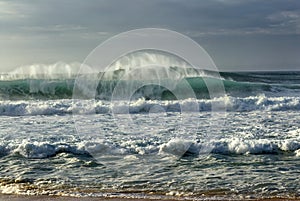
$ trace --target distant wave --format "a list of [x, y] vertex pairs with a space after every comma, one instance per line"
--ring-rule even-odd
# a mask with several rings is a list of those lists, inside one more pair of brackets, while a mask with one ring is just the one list
[[[260, 94], [265, 94], [268, 96], [296, 96], [300, 94], [300, 85], [299, 80], [293, 80], [295, 76], [294, 75], [289, 79], [273, 80], [273, 83], [262, 82], [264, 80], [268, 80], [268, 76], [258, 79], [252, 80], [251, 76], [244, 78], [244, 81], [236, 81], [240, 77], [232, 76], [232, 73], [222, 73], [223, 79], [211, 77], [192, 77], [182, 78], [182, 81], [176, 81], [165, 79], [160, 80], [159, 83], [163, 84], [165, 82], [177, 84], [175, 89], [180, 90], [187, 83], [190, 85], [195, 95], [199, 99], [209, 99], [210, 97], [206, 83], [214, 84], [215, 83], [223, 84], [227, 95], [231, 96], [240, 97], [254, 96]], [[0, 81], [0, 100], [8, 100], [53, 99], [70, 99], [72, 98], [75, 79], [24, 79], [22, 80], [10, 80]], [[106, 100], [110, 100], [111, 97], [116, 85], [121, 83], [125, 86], [129, 86], [132, 84], [143, 86], [133, 94], [132, 99], [136, 99], [143, 98], [153, 100], [175, 100], [177, 99], [171, 91], [161, 86], [155, 85], [143, 85], [143, 81], [137, 80], [104, 80], [100, 81], [96, 80], [95, 83], [98, 83], [95, 96], [96, 99]], [[85, 97], [84, 93], [90, 93], [89, 89], [84, 87], [82, 96], [83, 100]], [[88, 75], [85, 75], [88, 83], [90, 81]], [[278, 79], [281, 77], [278, 74]], [[90, 78], [95, 80], [95, 77]]]
[[[85, 64], [75, 63], [68, 64], [61, 62], [49, 65], [41, 64], [23, 66], [5, 74], [0, 75], [0, 100], [43, 100], [72, 99], [74, 87], [77, 89], [76, 81], [80, 79], [82, 86], [78, 86], [83, 100], [86, 98], [90, 99], [90, 94], [95, 94], [94, 97], [99, 100], [110, 100], [115, 88], [118, 84], [127, 88], [132, 85], [140, 86], [130, 98], [136, 100], [142, 98], [149, 100], [176, 100], [177, 98], [172, 92], [173, 89], [181, 92], [185, 91], [184, 85], [188, 83], [194, 92], [195, 97], [185, 97], [185, 98], [210, 99], [207, 84], [213, 85], [224, 85], [226, 95], [240, 98], [254, 96], [261, 94], [271, 97], [299, 96], [300, 92], [300, 72], [218, 72], [199, 69], [194, 68], [184, 60], [173, 55], [158, 51], [150, 50], [146, 52], [134, 52], [120, 58], [110, 65], [109, 69], [104, 72], [99, 72]], [[153, 82], [158, 84], [144, 84], [145, 79], [153, 80]], [[171, 90], [164, 87], [167, 82], [167, 86], [177, 86]], [[88, 87], [91, 83], [97, 85], [96, 89]], [[156, 66], [156, 64], [162, 65], [162, 67]]]

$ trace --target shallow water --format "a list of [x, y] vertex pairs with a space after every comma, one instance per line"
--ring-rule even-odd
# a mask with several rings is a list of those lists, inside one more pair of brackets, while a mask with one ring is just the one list
[[1, 128], [1, 142], [0, 146], [1, 154], [0, 163], [1, 193], [36, 194], [48, 193], [72, 195], [76, 194], [93, 196], [99, 193], [123, 192], [128, 193], [150, 193], [191, 196], [212, 195], [233, 196], [238, 195], [262, 197], [277, 196], [299, 196], [300, 182], [299, 178], [300, 170], [300, 135], [298, 111], [255, 111], [247, 112], [227, 112], [225, 117], [218, 126], [210, 121], [215, 120], [216, 115], [209, 112], [192, 113], [187, 117], [178, 112], [164, 113], [145, 113], [129, 114], [132, 121], [130, 125], [124, 123], [126, 129], [122, 130], [122, 119], [128, 118], [127, 114], [121, 114], [117, 117], [110, 114], [68, 115], [40, 115], [16, 116], [0, 116]]

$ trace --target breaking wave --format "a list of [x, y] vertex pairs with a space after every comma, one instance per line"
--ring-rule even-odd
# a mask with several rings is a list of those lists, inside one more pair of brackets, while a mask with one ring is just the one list
[[126, 141], [119, 144], [114, 144], [103, 141], [88, 141], [84, 140], [80, 142], [70, 144], [57, 142], [55, 143], [22, 141], [18, 143], [11, 144], [0, 144], [0, 155], [3, 156], [10, 154], [18, 154], [26, 158], [31, 158], [33, 159], [54, 157], [58, 154], [63, 153], [69, 153], [75, 155], [83, 155], [87, 157], [92, 157], [89, 153], [105, 155], [115, 154], [127, 156], [128, 155], [139, 155], [152, 154], [180, 156], [198, 156], [200, 153], [201, 147], [208, 146], [207, 143], [212, 147], [212, 153], [225, 155], [238, 154], [277, 154], [290, 153], [296, 156], [299, 156], [300, 148], [300, 143], [299, 139], [272, 140], [268, 139], [245, 139], [234, 137], [236, 138], [230, 138], [216, 139], [211, 142], [205, 142], [188, 140], [176, 138], [172, 139], [167, 142], [157, 142], [155, 147], [151, 142], [136, 143], [135, 141]]
[[[49, 99], [72, 99], [74, 85], [75, 79], [24, 79], [22, 80], [12, 80], [0, 81], [0, 100], [21, 100], [40, 99], [44, 100]], [[232, 80], [227, 80], [221, 80], [225, 88], [226, 95], [240, 97], [247, 97], [259, 94], [265, 94], [268, 96], [294, 96], [300, 94], [300, 84], [296, 83], [297, 84], [278, 83], [274, 84], [254, 82], [244, 82]], [[172, 80], [161, 80], [160, 82], [162, 86], [156, 85], [147, 85], [143, 86], [139, 80], [134, 81], [104, 80], [99, 82], [95, 96], [96, 99], [105, 100], [110, 100], [111, 97], [117, 84], [131, 85], [142, 85], [133, 95], [131, 99], [136, 99], [143, 98], [151, 100], [175, 100], [177, 99], [172, 92], [163, 86], [164, 82], [172, 83]], [[220, 82], [220, 79], [209, 77], [192, 77], [188, 78], [182, 78], [182, 81], [176, 81], [176, 88], [173, 90], [179, 90], [184, 87], [187, 82], [192, 88], [197, 99], [208, 99], [210, 98], [206, 83], [208, 82], [212, 84]], [[83, 92], [82, 97], [84, 100], [85, 94], [93, 93], [87, 89], [82, 89]]]
[[259, 110], [260, 111], [300, 111], [300, 97], [268, 97], [264, 95], [260, 95], [258, 96], [251, 96], [242, 98], [229, 96], [211, 99], [201, 99], [197, 100], [193, 99], [177, 100], [151, 100], [139, 99], [135, 101], [131, 101], [128, 106], [128, 101], [115, 101], [113, 102], [97, 100], [83, 100], [74, 102], [70, 99], [54, 100], [40, 101], [42, 100], [20, 101], [0, 101], [0, 115], [13, 116], [40, 115], [56, 115], [79, 114], [101, 114], [112, 113], [112, 108], [114, 113], [128, 113], [124, 108], [129, 107], [129, 113], [146, 113], [153, 112], [153, 108], [158, 107], [162, 109], [156, 112], [181, 112], [182, 105], [188, 105], [196, 102], [199, 106], [199, 112], [207, 112], [211, 111], [211, 107], [212, 105], [221, 110], [242, 112]]

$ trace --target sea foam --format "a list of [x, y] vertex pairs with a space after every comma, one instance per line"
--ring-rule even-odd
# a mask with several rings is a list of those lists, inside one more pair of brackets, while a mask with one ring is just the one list
[[[259, 96], [253, 96], [244, 98], [240, 98], [227, 96], [218, 98], [197, 100], [196, 99], [176, 100], [163, 101], [159, 100], [151, 100], [139, 99], [128, 103], [127, 101], [116, 101], [86, 100], [74, 100], [69, 99], [55, 100], [10, 101], [0, 101], [0, 115], [13, 116], [36, 115], [54, 115], [77, 114], [97, 114], [116, 113], [120, 114], [131, 113], [167, 112], [181, 112], [183, 106], [186, 112], [189, 105], [197, 104], [200, 112], [208, 112], [212, 111], [212, 105], [214, 106], [213, 111], [235, 111], [239, 112], [254, 111], [300, 111], [300, 97], [266, 97], [263, 95]], [[160, 111], [154, 108], [160, 108]]]
[[[298, 139], [281, 140], [259, 139], [243, 139], [234, 137], [236, 138], [230, 138], [216, 139], [209, 141], [188, 140], [179, 138], [173, 138], [166, 142], [162, 141], [159, 141], [154, 144], [150, 140], [143, 140], [143, 142], [130, 140], [125, 140], [116, 144], [106, 141], [100, 140], [83, 140], [80, 142], [57, 142], [53, 143], [46, 141], [41, 142], [24, 140], [20, 142], [16, 142], [8, 144], [2, 144], [0, 147], [0, 156], [3, 156], [11, 154], [19, 154], [26, 158], [38, 159], [53, 157], [61, 153], [69, 153], [75, 155], [83, 155], [87, 156], [100, 155], [123, 155], [124, 157], [130, 155], [139, 155], [141, 156], [151, 154], [182, 156], [192, 156], [196, 157], [204, 153], [208, 154], [212, 153], [217, 154], [228, 155], [235, 154], [239, 155], [256, 154], [270, 154], [293, 153], [297, 156], [299, 156], [300, 150], [300, 140]], [[210, 147], [209, 152], [202, 152], [205, 147]]]

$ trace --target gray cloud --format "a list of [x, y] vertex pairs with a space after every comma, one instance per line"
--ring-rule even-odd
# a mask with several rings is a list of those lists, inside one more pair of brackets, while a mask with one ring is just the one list
[[[243, 39], [252, 44], [260, 44], [284, 46], [288, 43], [290, 47], [285, 54], [289, 61], [289, 65], [300, 66], [299, 58], [293, 57], [293, 51], [298, 50], [299, 42], [300, 0], [271, 0], [267, 1], [255, 0], [212, 0], [208, 1], [204, 0], [120, 0], [91, 0], [87, 1], [75, 0], [68, 0], [36, 1], [32, 0], [24, 1], [19, 0], [5, 1], [0, 1], [0, 44], [5, 50], [1, 50], [0, 58], [3, 66], [12, 67], [24, 64], [39, 62], [55, 62], [59, 60], [68, 61], [82, 61], [87, 54], [102, 41], [118, 33], [138, 28], [155, 27], [171, 29], [188, 35], [199, 42], [205, 44], [213, 53], [220, 66], [227, 66], [227, 68], [245, 65], [249, 67], [270, 62], [263, 59], [254, 63], [245, 59], [225, 58], [223, 52], [230, 49], [233, 55], [237, 49], [243, 49]], [[259, 45], [251, 47], [247, 52], [254, 52], [259, 49]], [[38, 53], [38, 58], [30, 55], [33, 51]], [[233, 37], [241, 40], [228, 40]], [[218, 48], [214, 40], [220, 43]], [[281, 62], [273, 61], [274, 65]], [[239, 57], [246, 58], [246, 54]]]
[[5, 17], [0, 20], [1, 26], [9, 28], [16, 28], [15, 25], [33, 27], [43, 27], [68, 26], [86, 27], [95, 31], [107, 30], [117, 32], [124, 31], [129, 29], [152, 26], [170, 27], [179, 31], [187, 30], [190, 31], [209, 31], [229, 29], [241, 29], [270, 28], [292, 20], [299, 20], [300, 2], [296, 0], [281, 0], [261, 1], [213, 0], [209, 1], [189, 0], [185, 1], [167, 0], [154, 0], [150, 1], [146, 0], [102, 0], [98, 1], [94, 0], [89, 1], [71, 0], [66, 0], [60, 1], [56, 0], [50, 1], [23, 1], [19, 2], [15, 1], [3, 3], [4, 7], [1, 12]]

